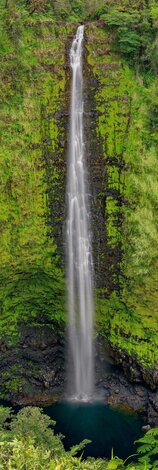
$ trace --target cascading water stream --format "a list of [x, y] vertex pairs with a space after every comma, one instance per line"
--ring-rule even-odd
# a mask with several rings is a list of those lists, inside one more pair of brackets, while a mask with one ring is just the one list
[[92, 342], [93, 328], [93, 300], [92, 263], [91, 240], [89, 226], [88, 195], [86, 188], [84, 152], [83, 123], [83, 111], [84, 107], [83, 98], [82, 50], [84, 30], [84, 26], [79, 26], [70, 51], [70, 59], [72, 71], [71, 113], [70, 142], [68, 170], [68, 209], [67, 232], [68, 269], [69, 309], [69, 332], [71, 363], [71, 388], [70, 392], [71, 396], [79, 400], [87, 400], [92, 396], [93, 390], [93, 346]]

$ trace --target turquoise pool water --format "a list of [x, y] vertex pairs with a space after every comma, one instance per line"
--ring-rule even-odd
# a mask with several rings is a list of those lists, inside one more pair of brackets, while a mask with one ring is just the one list
[[56, 421], [55, 432], [64, 434], [65, 437], [63, 441], [66, 450], [70, 449], [70, 447], [80, 442], [84, 439], [89, 439], [93, 442], [87, 445], [84, 451], [84, 457], [92, 456], [95, 457], [104, 457], [109, 458], [111, 454], [111, 450], [113, 447], [114, 454], [124, 459], [135, 451], [134, 441], [139, 438], [142, 433], [141, 429], [143, 422], [141, 416], [134, 414], [125, 413], [101, 403], [72, 403], [67, 402], [63, 403], [56, 403], [46, 408], [45, 411], [50, 417]]

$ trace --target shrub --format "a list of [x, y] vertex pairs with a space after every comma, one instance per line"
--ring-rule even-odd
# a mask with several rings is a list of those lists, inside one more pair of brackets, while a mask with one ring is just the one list
[[56, 435], [55, 437], [53, 428], [55, 424], [55, 421], [51, 420], [51, 418], [43, 413], [44, 412], [37, 407], [28, 406], [19, 411], [17, 415], [13, 417], [10, 426], [11, 434], [19, 439], [26, 439], [31, 438], [35, 445], [43, 446], [46, 450], [47, 449], [51, 450], [51, 455], [60, 455], [63, 453], [64, 449], [63, 445], [61, 441], [62, 435]]

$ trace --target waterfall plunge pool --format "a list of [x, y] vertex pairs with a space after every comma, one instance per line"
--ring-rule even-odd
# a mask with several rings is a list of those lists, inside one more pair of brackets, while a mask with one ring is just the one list
[[143, 419], [141, 415], [123, 412], [108, 405], [101, 403], [84, 403], [58, 402], [44, 409], [45, 413], [49, 415], [52, 419], [56, 421], [55, 433], [62, 433], [65, 437], [63, 441], [65, 450], [69, 450], [71, 446], [75, 445], [86, 439], [93, 441], [85, 447], [83, 454], [84, 458], [90, 457], [110, 458], [112, 449], [118, 457], [125, 459], [132, 454], [135, 453], [136, 447], [133, 442], [140, 437], [142, 433], [141, 429], [143, 424]]

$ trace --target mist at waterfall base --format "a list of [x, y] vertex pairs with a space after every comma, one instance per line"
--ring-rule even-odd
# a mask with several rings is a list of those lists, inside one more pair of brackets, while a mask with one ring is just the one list
[[84, 448], [83, 458], [87, 458], [89, 456], [97, 458], [110, 458], [112, 449], [113, 449], [115, 455], [123, 459], [135, 453], [136, 448], [133, 442], [141, 436], [141, 428], [143, 424], [143, 418], [139, 415], [126, 413], [122, 412], [102, 403], [84, 403], [80, 402], [76, 403], [68, 402], [61, 402], [45, 408], [45, 412], [54, 420], [56, 421], [55, 433], [61, 433], [65, 436], [63, 443], [66, 450], [69, 450], [71, 446], [78, 444], [85, 439], [93, 441]]

